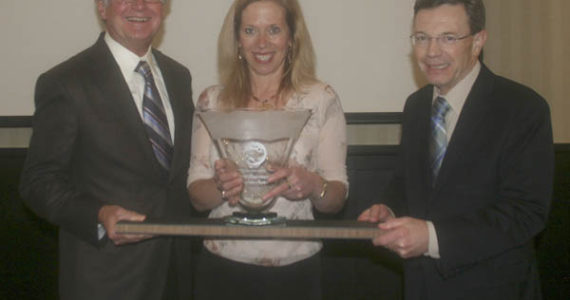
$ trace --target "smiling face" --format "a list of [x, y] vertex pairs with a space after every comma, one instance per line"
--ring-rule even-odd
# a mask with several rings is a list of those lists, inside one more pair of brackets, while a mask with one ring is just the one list
[[[433, 38], [426, 46], [420, 46], [416, 45], [414, 48], [414, 54], [420, 68], [429, 82], [440, 89], [440, 93], [444, 95], [466, 76], [476, 64], [479, 55], [487, 37], [487, 31], [483, 30], [464, 39], [458, 40], [455, 44], [445, 45]], [[465, 36], [470, 34], [469, 20], [463, 5], [452, 5], [447, 4], [429, 9], [423, 9], [418, 12], [414, 19], [413, 34], [423, 34], [433, 37], [437, 37], [448, 34], [458, 37]]]
[[102, 1], [98, 1], [97, 5], [100, 16], [105, 23], [107, 33], [115, 40], [122, 45], [139, 56], [143, 56], [148, 50], [154, 37], [160, 28], [163, 18], [163, 6], [162, 2], [150, 3], [146, 3], [143, 1], [137, 1], [133, 4], [122, 3], [120, 0], [110, 0], [106, 6]]
[[284, 8], [272, 1], [258, 1], [250, 4], [242, 11], [241, 22], [239, 30], [239, 41], [240, 53], [246, 59], [250, 74], [254, 76], [276, 76], [280, 78], [283, 73], [285, 62], [289, 48], [291, 44], [290, 31], [286, 22], [286, 12]]

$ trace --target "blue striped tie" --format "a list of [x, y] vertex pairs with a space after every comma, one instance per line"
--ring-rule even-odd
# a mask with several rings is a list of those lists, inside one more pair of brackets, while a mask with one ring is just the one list
[[430, 155], [430, 164], [432, 172], [432, 184], [434, 184], [442, 164], [443, 159], [445, 155], [447, 146], [447, 137], [445, 117], [450, 108], [450, 106], [446, 100], [441, 97], [437, 97], [432, 107], [431, 116], [431, 126]]
[[173, 153], [173, 145], [163, 104], [154, 81], [153, 75], [147, 62], [141, 61], [136, 68], [135, 71], [139, 73], [144, 77], [145, 85], [143, 99], [143, 119], [148, 137], [150, 141], [155, 156], [162, 167], [168, 171], [170, 169]]

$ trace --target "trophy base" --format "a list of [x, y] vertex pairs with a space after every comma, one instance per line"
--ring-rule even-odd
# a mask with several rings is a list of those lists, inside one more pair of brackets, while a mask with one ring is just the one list
[[284, 217], [280, 217], [276, 214], [278, 213], [270, 212], [265, 213], [261, 212], [235, 212], [230, 216], [227, 217], [223, 220], [227, 223], [225, 224], [234, 225], [259, 226], [278, 225], [284, 225], [286, 220]]

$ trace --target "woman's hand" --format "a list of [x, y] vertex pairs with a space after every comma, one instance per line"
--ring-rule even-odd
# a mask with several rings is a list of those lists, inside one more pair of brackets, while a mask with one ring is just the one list
[[241, 175], [237, 169], [237, 166], [232, 162], [226, 159], [220, 159], [215, 162], [215, 174], [213, 178], [217, 188], [220, 192], [223, 200], [227, 200], [230, 205], [233, 206], [237, 205], [240, 199], [240, 195], [244, 187], [243, 179]]
[[268, 178], [268, 182], [271, 183], [282, 181], [279, 185], [263, 196], [263, 200], [266, 201], [280, 195], [290, 200], [300, 200], [308, 198], [313, 198], [320, 195], [324, 180], [319, 175], [314, 172], [309, 171], [305, 168], [301, 166], [294, 166], [296, 167], [284, 168], [274, 167], [273, 169], [274, 173]]

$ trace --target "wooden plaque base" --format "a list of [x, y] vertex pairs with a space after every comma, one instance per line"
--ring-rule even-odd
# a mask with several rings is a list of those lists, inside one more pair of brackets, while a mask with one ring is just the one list
[[281, 224], [256, 226], [248, 225], [235, 225], [229, 224], [223, 219], [194, 218], [180, 221], [168, 221], [150, 220], [143, 222], [119, 222], [117, 225], [117, 232], [122, 233], [159, 235], [216, 237], [247, 238], [296, 239], [371, 239], [381, 233], [376, 224], [349, 220], [288, 220]]

